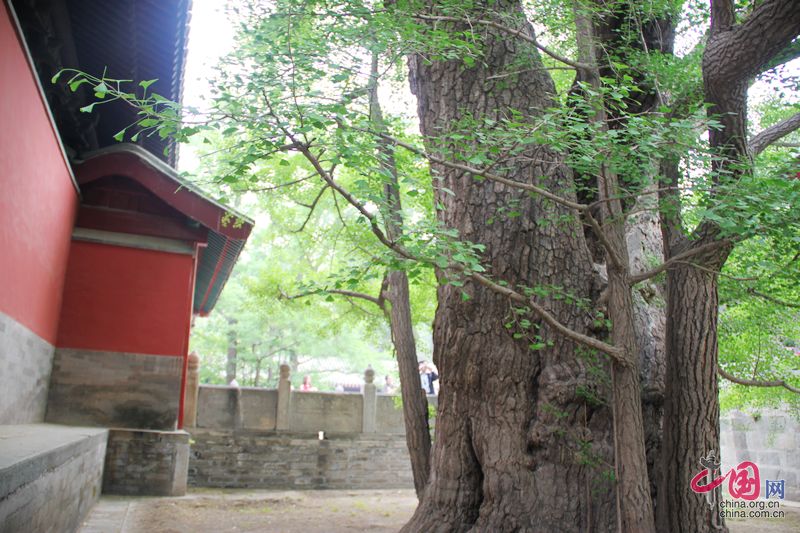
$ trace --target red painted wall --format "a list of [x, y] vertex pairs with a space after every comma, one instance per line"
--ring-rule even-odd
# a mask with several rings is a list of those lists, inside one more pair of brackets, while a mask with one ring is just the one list
[[0, 7], [0, 78], [2, 85], [0, 96], [0, 247], [0, 310], [52, 344], [56, 339], [63, 283], [77, 201], [77, 195], [30, 67], [4, 2]]
[[154, 251], [78, 241], [74, 241], [69, 258], [57, 347], [162, 355], [185, 356], [187, 349], [187, 330], [191, 317], [193, 286], [194, 258], [190, 255]]

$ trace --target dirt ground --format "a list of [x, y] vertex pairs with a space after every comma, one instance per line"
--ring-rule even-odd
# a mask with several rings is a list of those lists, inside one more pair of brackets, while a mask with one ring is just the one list
[[[417, 501], [413, 490], [328, 491], [273, 491], [194, 489], [188, 495], [180, 498], [135, 498], [103, 497], [81, 530], [81, 533], [181, 533], [254, 532], [299, 533], [397, 532], [413, 513]], [[787, 514], [784, 518], [769, 519], [728, 520], [731, 533], [775, 533], [800, 531], [800, 505], [787, 503], [780, 508]]]
[[[305, 491], [275, 491], [192, 489], [189, 495], [181, 498], [103, 498], [82, 529], [80, 533], [108, 533], [113, 530], [122, 533], [166, 533], [267, 532], [294, 533], [397, 532], [411, 516], [418, 502], [413, 490]], [[126, 507], [122, 513], [120, 505]]]

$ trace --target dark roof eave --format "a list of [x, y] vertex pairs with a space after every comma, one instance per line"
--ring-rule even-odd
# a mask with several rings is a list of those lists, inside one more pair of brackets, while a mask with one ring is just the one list
[[100, 149], [84, 155], [82, 159], [73, 162], [73, 168], [79, 184], [84, 184], [108, 175], [123, 175], [135, 180], [155, 194], [166, 203], [209, 229], [232, 239], [243, 240], [248, 238], [254, 224], [253, 219], [211, 198], [193, 184], [179, 176], [173, 168], [144, 149], [136, 145], [125, 143]]

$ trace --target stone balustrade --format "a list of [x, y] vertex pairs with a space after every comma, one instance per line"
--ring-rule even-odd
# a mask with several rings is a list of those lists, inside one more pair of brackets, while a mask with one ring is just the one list
[[[305, 392], [291, 389], [289, 365], [281, 365], [278, 389], [205, 385], [198, 386], [194, 403], [190, 400], [191, 392], [187, 387], [186, 415], [185, 419], [187, 429], [192, 427], [223, 431], [236, 430], [285, 432], [317, 435], [321, 430], [327, 435], [381, 434], [386, 435], [401, 435], [405, 433], [402, 410], [395, 396], [379, 394], [374, 382], [375, 372], [369, 367], [365, 372], [361, 393]], [[436, 397], [429, 397], [429, 402], [436, 406]]]
[[401, 408], [395, 396], [379, 394], [374, 383], [375, 373], [370, 367], [365, 373], [360, 393], [305, 392], [291, 389], [289, 366], [282, 365], [278, 389], [202, 385], [197, 388], [195, 408], [187, 389], [186, 408], [196, 411], [185, 416], [187, 423], [194, 419], [195, 427], [187, 427], [192, 439], [189, 467], [189, 483], [194, 486], [240, 488], [302, 489], [411, 488], [413, 484]]

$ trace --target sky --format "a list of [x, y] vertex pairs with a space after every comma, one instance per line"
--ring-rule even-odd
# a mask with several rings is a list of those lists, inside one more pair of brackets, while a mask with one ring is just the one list
[[[208, 78], [213, 74], [213, 70], [219, 59], [233, 48], [233, 30], [224, 12], [225, 3], [218, 0], [193, 0], [192, 5], [187, 55], [184, 78], [183, 104], [201, 109], [205, 107], [203, 96], [209, 92]], [[181, 145], [179, 161], [179, 171], [192, 171], [198, 167], [198, 157], [189, 145]]]
[[[229, 2], [217, 0], [193, 0], [184, 83], [183, 104], [203, 110], [206, 106], [203, 99], [210, 89], [208, 80], [220, 58], [232, 49], [234, 44], [234, 31], [225, 13], [225, 5]], [[677, 55], [684, 54], [696, 44], [706, 28], [681, 28], [676, 46]], [[178, 167], [180, 171], [193, 172], [199, 165], [199, 158], [190, 145], [183, 145], [180, 150]], [[750, 109], [774, 93], [766, 80], [754, 84], [750, 89]], [[800, 58], [785, 65], [783, 75], [800, 76]], [[413, 111], [415, 102], [405, 86], [399, 99], [402, 106], [410, 106]], [[787, 103], [796, 103], [798, 95], [786, 95]], [[396, 93], [393, 98], [381, 99], [389, 102], [398, 100]], [[751, 120], [757, 120], [758, 117], [750, 115]]]

